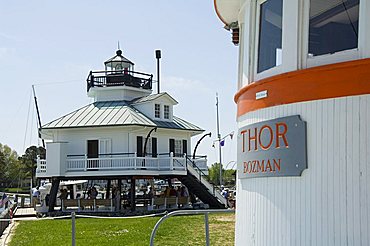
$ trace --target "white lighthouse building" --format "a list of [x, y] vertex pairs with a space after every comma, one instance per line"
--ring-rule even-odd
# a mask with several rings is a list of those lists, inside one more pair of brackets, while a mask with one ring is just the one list
[[[174, 107], [178, 102], [166, 92], [152, 93], [153, 75], [134, 70], [134, 63], [123, 56], [122, 51], [118, 50], [115, 55], [104, 63], [105, 67], [104, 71], [90, 71], [87, 80], [87, 95], [93, 98], [93, 102], [42, 126], [40, 130], [42, 137], [47, 140], [46, 151], [46, 160], [38, 160], [37, 178], [51, 180], [53, 184], [50, 195], [50, 212], [54, 208], [59, 182], [67, 180], [104, 180], [117, 182], [120, 192], [123, 179], [131, 184], [131, 196], [125, 199], [131, 205], [131, 210], [135, 210], [135, 184], [136, 180], [170, 179], [177, 178], [187, 187], [189, 191], [211, 207], [224, 207], [228, 203], [221, 195], [205, 178], [208, 173], [206, 156], [196, 156], [191, 150], [191, 138], [203, 132], [201, 128], [174, 115]], [[110, 198], [108, 185], [106, 198]], [[75, 199], [77, 194], [71, 194], [71, 199]]]
[[370, 0], [214, 0], [217, 14], [228, 30], [232, 31], [234, 44], [239, 47], [238, 88], [235, 97], [239, 130], [238, 139], [238, 153], [236, 231], [235, 245], [370, 245], [370, 32]]

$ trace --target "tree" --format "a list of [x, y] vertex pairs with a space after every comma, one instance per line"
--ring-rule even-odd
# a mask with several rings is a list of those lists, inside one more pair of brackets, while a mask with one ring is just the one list
[[11, 187], [15, 185], [16, 183], [17, 178], [19, 174], [19, 167], [20, 165], [18, 159], [18, 154], [8, 146], [0, 144], [0, 185], [4, 187], [4, 186]]
[[[209, 172], [208, 179], [209, 181], [214, 184], [219, 185], [220, 182], [219, 177], [220, 169], [220, 165], [219, 163], [215, 163], [209, 168]], [[235, 186], [235, 175], [234, 177], [235, 170], [230, 169], [224, 170], [226, 169], [222, 168], [222, 176], [223, 184], [226, 186]]]
[[19, 158], [22, 164], [22, 167], [24, 174], [32, 179], [32, 186], [36, 185], [35, 178], [37, 163], [37, 156], [40, 156], [41, 159], [45, 159], [46, 155], [46, 149], [42, 147], [31, 146], [26, 149], [26, 150], [24, 154]]

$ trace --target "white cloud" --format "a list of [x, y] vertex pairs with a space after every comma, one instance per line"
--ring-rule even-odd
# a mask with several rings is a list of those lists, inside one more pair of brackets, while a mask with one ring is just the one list
[[161, 81], [161, 85], [160, 85], [163, 90], [161, 91], [171, 91], [175, 93], [176, 94], [178, 93], [193, 92], [195, 91], [199, 93], [209, 93], [213, 91], [203, 82], [198, 80], [193, 80], [185, 78], [172, 76], [167, 76], [169, 77], [164, 77]]

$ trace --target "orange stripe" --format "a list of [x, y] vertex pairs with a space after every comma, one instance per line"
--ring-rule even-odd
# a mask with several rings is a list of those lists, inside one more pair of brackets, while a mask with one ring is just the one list
[[222, 22], [227, 26], [229, 24], [227, 23], [226, 22], [221, 15], [218, 10], [216, 0], [214, 0], [214, 7], [217, 15]]
[[[252, 111], [273, 106], [307, 101], [357, 95], [370, 94], [370, 59], [362, 59], [353, 61], [333, 64], [285, 73], [274, 76], [254, 82], [244, 87], [236, 93], [234, 100], [237, 104], [237, 115], [239, 116]], [[256, 100], [256, 93], [267, 89], [268, 97], [262, 99]]]

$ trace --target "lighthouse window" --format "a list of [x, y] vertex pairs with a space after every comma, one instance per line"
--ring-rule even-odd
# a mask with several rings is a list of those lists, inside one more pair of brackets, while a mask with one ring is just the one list
[[282, 0], [265, 0], [260, 6], [259, 38], [258, 47], [258, 55], [257, 72], [259, 73], [271, 68], [281, 65], [282, 61], [282, 10], [283, 4]]
[[329, 54], [345, 50], [357, 48], [358, 44], [358, 31], [359, 9], [359, 0], [333, 0], [329, 1], [315, 0], [310, 0], [310, 7], [309, 32], [309, 56], [316, 56], [325, 54]]
[[164, 119], [169, 119], [170, 117], [170, 110], [169, 105], [164, 105]]
[[160, 104], [155, 104], [155, 118], [160, 118]]

